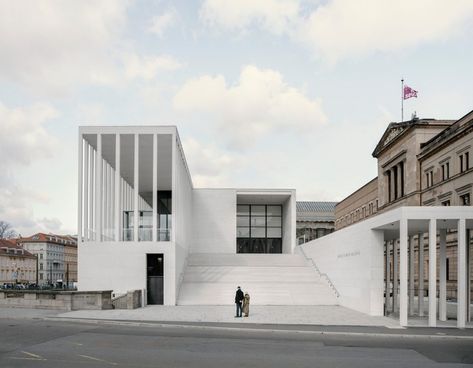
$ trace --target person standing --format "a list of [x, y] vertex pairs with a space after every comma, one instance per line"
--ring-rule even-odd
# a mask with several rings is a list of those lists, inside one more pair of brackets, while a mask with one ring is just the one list
[[244, 317], [248, 317], [249, 315], [249, 311], [250, 297], [247, 291], [244, 295], [243, 305], [243, 309]]
[[237, 288], [237, 289], [235, 297], [236, 311], [236, 318], [242, 317], [242, 302], [244, 299], [244, 295], [239, 285]]

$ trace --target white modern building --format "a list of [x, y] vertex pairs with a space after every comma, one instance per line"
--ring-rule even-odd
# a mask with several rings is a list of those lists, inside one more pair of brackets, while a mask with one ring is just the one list
[[[447, 266], [445, 250], [447, 233], [453, 231], [458, 232], [458, 245], [457, 260], [458, 274], [457, 299], [455, 303], [450, 303], [452, 318], [456, 319], [457, 327], [463, 328], [471, 321], [470, 292], [470, 268], [468, 253], [470, 246], [470, 233], [473, 228], [473, 208], [468, 206], [434, 207], [409, 206], [396, 208], [352, 225], [300, 246], [304, 252], [316, 261], [322, 273], [326, 273], [339, 292], [338, 304], [374, 316], [384, 316], [387, 310], [393, 311], [398, 316], [401, 326], [408, 326], [410, 318], [428, 317], [427, 325], [431, 327], [437, 326], [438, 321], [447, 321], [448, 306], [446, 288], [446, 272]], [[418, 242], [417, 246], [423, 246], [424, 237], [428, 239], [428, 245], [425, 253], [429, 260], [427, 269], [428, 289], [427, 296], [414, 298], [414, 263], [424, 264], [423, 253], [417, 261], [414, 256], [414, 242]], [[437, 242], [441, 245], [437, 253]], [[437, 272], [440, 282], [437, 286]], [[393, 254], [394, 262], [389, 261]]]
[[[273, 262], [275, 278], [289, 267], [296, 267], [302, 273], [307, 272], [306, 266], [293, 258], [296, 236], [296, 222], [295, 189], [204, 189], [194, 188], [176, 127], [172, 126], [83, 126], [79, 128], [78, 213], [78, 290], [112, 290], [118, 294], [137, 289], [146, 290], [147, 304], [193, 304], [218, 303], [215, 298], [209, 299], [210, 294], [226, 295], [223, 304], [231, 304], [236, 285], [244, 276], [233, 267], [247, 267], [246, 272], [261, 279], [259, 266], [267, 266]], [[249, 253], [259, 253], [254, 257], [248, 258]], [[228, 279], [233, 269], [235, 277]], [[268, 295], [268, 299], [280, 297]], [[220, 267], [212, 269], [213, 264]]]

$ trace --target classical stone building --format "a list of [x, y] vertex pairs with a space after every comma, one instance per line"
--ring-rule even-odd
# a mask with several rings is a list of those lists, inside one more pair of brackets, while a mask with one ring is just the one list
[[0, 283], [14, 283], [18, 282], [23, 283], [34, 283], [36, 280], [36, 257], [32, 254], [16, 244], [15, 240], [0, 239]]
[[473, 150], [473, 111], [456, 121], [452, 120], [416, 119], [405, 122], [389, 124], [373, 153], [373, 157], [377, 159], [378, 176], [337, 204], [335, 212], [335, 228], [339, 229], [362, 220], [376, 213], [402, 206], [449, 205], [471, 205], [471, 195], [473, 179], [473, 167], [470, 163], [470, 155]]
[[[372, 216], [398, 207], [413, 206], [471, 206], [471, 199], [473, 183], [473, 168], [470, 162], [470, 156], [473, 152], [473, 110], [458, 120], [413, 119], [405, 122], [389, 124], [373, 153], [373, 157], [377, 159], [378, 176], [337, 204], [335, 225], [338, 230], [366, 219]], [[444, 240], [446, 244], [445, 255], [442, 249], [435, 254], [440, 254], [441, 261], [437, 263], [437, 284], [441, 279], [446, 285], [447, 299], [456, 300], [457, 294], [457, 249], [458, 243], [457, 228], [450, 227]], [[415, 266], [411, 270], [415, 295], [425, 290], [429, 268], [428, 235], [420, 233], [412, 238], [414, 245], [412, 257]], [[394, 295], [390, 308], [395, 312], [398, 289], [399, 263], [399, 240], [386, 242], [385, 247], [389, 253], [385, 260], [385, 270], [388, 276], [390, 293]], [[468, 231], [466, 248], [469, 291], [471, 287], [473, 256], [471, 249], [471, 235]], [[418, 313], [423, 314], [421, 306]]]
[[331, 233], [335, 230], [335, 207], [338, 202], [325, 202], [303, 201], [296, 201], [296, 233], [299, 244], [310, 241]]
[[67, 282], [71, 283], [77, 281], [77, 242], [74, 237], [51, 234], [38, 233], [28, 237], [17, 239], [17, 243], [26, 250], [33, 254], [38, 256], [38, 284], [68, 283]]

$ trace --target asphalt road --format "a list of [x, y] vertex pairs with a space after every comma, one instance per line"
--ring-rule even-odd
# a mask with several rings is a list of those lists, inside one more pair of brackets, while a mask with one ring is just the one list
[[287, 368], [312, 367], [458, 367], [473, 363], [473, 340], [432, 339], [426, 338], [379, 337], [308, 334], [291, 331], [275, 332], [266, 330], [252, 331], [217, 330], [189, 326], [179, 327], [99, 325], [56, 321], [32, 320], [0, 320], [0, 367], [56, 367], [61, 368], [90, 367], [208, 367], [282, 367]]

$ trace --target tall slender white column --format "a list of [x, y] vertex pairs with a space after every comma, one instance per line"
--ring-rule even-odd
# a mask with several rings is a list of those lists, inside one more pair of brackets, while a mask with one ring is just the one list
[[437, 281], [436, 272], [436, 260], [437, 228], [436, 219], [430, 219], [429, 222], [429, 317], [428, 321], [429, 327], [435, 327], [437, 319], [437, 306], [436, 285]]
[[97, 133], [97, 142], [96, 165], [96, 175], [95, 180], [96, 188], [95, 203], [96, 207], [95, 218], [95, 241], [102, 242], [102, 176], [103, 178], [102, 169], [102, 135]]
[[95, 219], [96, 203], [95, 205], [96, 198], [95, 194], [96, 188], [95, 180], [96, 176], [95, 170], [96, 164], [96, 152], [91, 146], [90, 157], [90, 225], [89, 230], [90, 236], [90, 240], [95, 240]]
[[172, 134], [172, 160], [171, 158], [172, 165], [172, 197], [171, 201], [172, 205], [171, 204], [172, 210], [171, 219], [171, 230], [170, 239], [172, 242], [176, 242], [175, 233], [176, 235], [177, 223], [176, 207], [177, 193], [177, 182], [176, 177], [177, 157], [176, 153], [177, 151], [176, 146], [177, 146], [176, 142], [177, 138], [176, 134]]
[[386, 316], [391, 309], [391, 278], [390, 261], [391, 257], [390, 256], [390, 241], [385, 241], [386, 247], [386, 289], [385, 304]]
[[398, 309], [398, 279], [399, 275], [398, 258], [398, 247], [397, 240], [394, 240], [393, 243], [393, 312], [396, 312]]
[[108, 180], [108, 186], [107, 184], [108, 190], [107, 188], [108, 192], [107, 198], [108, 204], [107, 214], [108, 212], [107, 221], [107, 227], [108, 231], [107, 234], [108, 240], [114, 239], [113, 238], [112, 226], [113, 224], [113, 195], [112, 197], [113, 189], [113, 177], [112, 168], [110, 164], [107, 164]]
[[89, 198], [88, 194], [89, 190], [89, 172], [90, 168], [89, 161], [89, 144], [85, 141], [84, 154], [84, 172], [83, 185], [84, 189], [83, 214], [84, 232], [83, 237], [85, 241], [89, 241], [89, 222], [88, 215], [90, 206], [89, 203]]
[[401, 218], [400, 223], [400, 264], [399, 268], [400, 274], [400, 292], [399, 296], [400, 302], [399, 313], [401, 326], [408, 326], [408, 222], [406, 218]]
[[103, 228], [104, 238], [105, 242], [107, 240], [108, 232], [109, 227], [108, 229], [109, 199], [109, 172], [107, 163], [104, 159], [103, 163], [104, 179], [104, 185], [103, 200], [104, 204], [103, 213]]
[[139, 135], [135, 133], [134, 138], [134, 226], [133, 230], [134, 230], [133, 240], [138, 242], [139, 228], [139, 195], [138, 197], [139, 189]]
[[414, 259], [415, 261], [414, 252], [414, 240], [413, 236], [410, 236], [409, 239], [409, 289], [408, 293], [409, 297], [409, 315], [413, 315], [414, 313], [414, 268], [415, 264]]
[[439, 321], [447, 321], [447, 314], [446, 291], [446, 279], [447, 281], [446, 272], [446, 229], [440, 229], [439, 234], [439, 240], [440, 244], [439, 255], [440, 266], [439, 273]]
[[157, 210], [158, 212], [157, 203], [157, 176], [158, 154], [158, 135], [153, 133], [153, 153], [152, 166], [153, 164], [152, 171], [153, 178], [152, 209], [152, 241], [155, 242], [157, 241]]
[[469, 302], [467, 303], [466, 296], [467, 295], [466, 290], [467, 281], [466, 279], [467, 275], [466, 268], [467, 261], [466, 256], [467, 255], [466, 248], [466, 228], [465, 219], [458, 219], [458, 235], [457, 272], [457, 328], [465, 328], [467, 312], [466, 311], [467, 304], [469, 308]]
[[121, 182], [120, 177], [120, 160], [121, 146], [120, 135], [121, 134], [117, 133], [115, 139], [115, 194], [115, 202], [114, 225], [114, 241], [120, 241], [120, 200], [121, 196], [120, 183]]
[[110, 168], [111, 176], [110, 199], [111, 203], [110, 222], [110, 229], [111, 227], [110, 234], [110, 240], [114, 240], [115, 238], [115, 210], [116, 212], [115, 203], [115, 174], [114, 170], [111, 165]]
[[424, 240], [423, 233], [419, 233], [418, 236], [418, 279], [419, 277], [418, 284], [418, 313], [420, 317], [424, 316]]
[[82, 216], [83, 208], [83, 204], [82, 199], [83, 201], [82, 193], [84, 185], [83, 178], [83, 149], [84, 143], [82, 134], [79, 134], [78, 147], [78, 226], [77, 230], [78, 234], [78, 243], [82, 242], [83, 227]]

